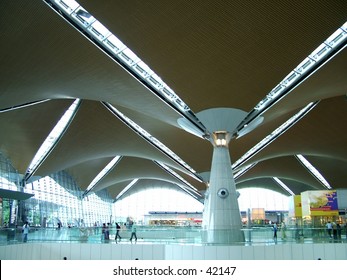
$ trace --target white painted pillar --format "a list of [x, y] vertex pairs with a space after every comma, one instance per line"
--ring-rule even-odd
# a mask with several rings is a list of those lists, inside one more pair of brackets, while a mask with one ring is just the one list
[[210, 180], [204, 207], [203, 234], [203, 241], [209, 243], [216, 243], [227, 244], [241, 242], [245, 240], [242, 228], [241, 216], [237, 199], [238, 195], [236, 191], [235, 183], [231, 166], [231, 163], [228, 146], [230, 139], [228, 132], [214, 132], [211, 141], [214, 147], [210, 177]]

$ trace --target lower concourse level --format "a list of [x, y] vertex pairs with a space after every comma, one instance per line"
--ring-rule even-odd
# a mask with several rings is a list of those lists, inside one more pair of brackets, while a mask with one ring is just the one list
[[345, 231], [341, 236], [330, 236], [327, 230], [323, 228], [319, 229], [305, 228], [298, 229], [288, 227], [285, 232], [280, 230], [275, 234], [271, 226], [243, 229], [246, 242], [237, 244], [207, 244], [202, 242], [202, 228], [180, 227], [160, 227], [139, 226], [136, 231], [136, 238], [130, 239], [132, 233], [131, 229], [120, 229], [116, 238], [117, 229], [113, 227], [107, 228], [107, 235], [104, 229], [99, 227], [81, 228], [70, 228], [52, 229], [31, 228], [27, 237], [27, 241], [23, 243], [23, 234], [21, 230], [7, 229], [1, 230], [0, 241], [0, 259], [5, 260], [61, 260], [65, 259], [72, 260], [133, 260], [137, 259], [146, 260], [267, 260], [347, 260], [347, 239]]
[[[126, 193], [123, 198], [115, 201], [104, 191], [82, 197], [82, 191], [70, 175], [65, 172], [60, 172], [34, 180], [23, 188], [20, 184], [20, 175], [7, 159], [0, 154], [1, 205], [0, 260], [59, 260], [64, 258], [78, 260], [119, 260], [146, 259], [151, 260], [218, 259], [253, 260], [251, 259], [278, 260], [326, 259], [335, 260], [347, 260], [347, 253], [346, 227], [342, 227], [339, 233], [330, 235], [325, 226], [325, 222], [315, 223], [302, 221], [298, 226], [288, 217], [287, 202], [283, 197], [272, 196], [263, 208], [278, 210], [263, 213], [264, 217], [245, 216], [243, 231], [245, 242], [239, 243], [213, 244], [204, 242], [204, 232], [201, 225], [203, 204], [178, 189], [161, 182], [141, 186], [141, 192], [135, 186]], [[26, 241], [22, 231], [24, 222], [30, 223]], [[136, 225], [136, 238], [130, 241], [132, 223]], [[116, 223], [122, 224], [119, 230], [120, 239], [114, 240], [117, 232]], [[256, 205], [267, 200], [256, 193], [257, 198]], [[345, 212], [341, 217], [341, 224], [345, 225]], [[275, 233], [273, 223], [279, 226]], [[171, 210], [176, 214], [168, 217]], [[286, 224], [285, 228], [281, 227], [282, 221]], [[243, 198], [241, 193], [239, 204]], [[178, 214], [181, 219], [176, 219]]]

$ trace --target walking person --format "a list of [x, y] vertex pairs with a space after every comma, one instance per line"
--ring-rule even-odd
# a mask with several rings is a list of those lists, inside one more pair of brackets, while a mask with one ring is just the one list
[[337, 232], [337, 225], [334, 221], [332, 224], [333, 239], [336, 240], [337, 240], [338, 237]]
[[106, 223], [103, 223], [102, 230], [102, 240], [103, 242], [107, 242], [108, 239], [109, 241], [109, 230], [107, 226], [106, 227]]
[[296, 221], [295, 228], [295, 239], [298, 240], [300, 239], [300, 231], [298, 223]]
[[277, 223], [274, 223], [273, 228], [274, 233], [273, 237], [276, 242], [277, 240], [277, 229], [278, 231]]
[[132, 243], [132, 239], [135, 238], [135, 243], [137, 240], [136, 229], [136, 225], [134, 221], [131, 228], [131, 235], [130, 240]]
[[117, 236], [119, 239], [119, 241], [121, 241], [121, 237], [119, 233], [121, 228], [121, 227], [117, 222], [116, 225], [116, 232], [115, 239], [117, 244]]
[[287, 235], [286, 234], [286, 225], [284, 221], [282, 221], [281, 226], [281, 233], [283, 241], [285, 238], [286, 240]]
[[26, 221], [22, 229], [23, 239], [22, 237], [23, 241], [23, 242], [27, 242], [28, 232], [29, 234], [30, 227], [27, 221]]
[[333, 226], [331, 222], [329, 220], [326, 225], [326, 227], [329, 237], [332, 238], [332, 232]]
[[337, 232], [337, 237], [340, 241], [342, 237], [342, 229], [340, 224], [337, 220], [336, 224]]

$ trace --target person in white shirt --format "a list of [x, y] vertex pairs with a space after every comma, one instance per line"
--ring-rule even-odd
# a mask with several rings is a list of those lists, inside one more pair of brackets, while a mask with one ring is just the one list
[[27, 242], [28, 232], [29, 234], [30, 227], [27, 221], [26, 221], [24, 225], [23, 226], [22, 230], [23, 236], [23, 242]]
[[326, 225], [327, 231], [330, 238], [332, 237], [332, 232], [333, 226], [331, 222], [329, 220]]

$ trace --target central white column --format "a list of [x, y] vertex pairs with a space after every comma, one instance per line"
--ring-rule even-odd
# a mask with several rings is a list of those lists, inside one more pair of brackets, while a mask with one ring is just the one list
[[203, 228], [204, 235], [203, 236], [204, 241], [208, 243], [219, 243], [223, 244], [227, 243], [244, 242], [244, 234], [242, 230], [242, 226], [240, 212], [237, 199], [238, 195], [236, 191], [235, 182], [234, 182], [228, 146], [230, 139], [229, 132], [214, 132], [211, 141], [214, 147], [213, 153], [209, 187], [205, 198]]
[[[214, 147], [211, 166], [210, 177], [204, 180], [210, 183], [205, 193], [205, 198], [203, 218], [203, 241], [209, 243], [215, 243], [226, 244], [244, 242], [245, 238], [242, 229], [241, 217], [237, 199], [239, 194], [236, 191], [228, 145], [232, 137], [236, 137], [240, 133], [236, 129], [248, 113], [239, 109], [231, 108], [212, 108], [197, 113], [197, 117], [203, 123], [208, 133], [201, 134], [201, 130], [200, 132], [187, 121], [182, 118], [177, 121], [181, 127], [191, 133], [205, 139], [209, 139]], [[259, 119], [242, 134], [243, 135], [253, 129], [261, 123], [262, 119]]]

